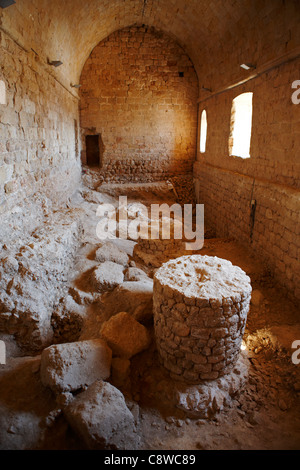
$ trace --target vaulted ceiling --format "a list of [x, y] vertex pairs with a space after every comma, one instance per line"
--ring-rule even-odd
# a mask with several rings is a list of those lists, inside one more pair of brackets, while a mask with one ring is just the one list
[[272, 60], [276, 54], [282, 54], [300, 45], [300, 0], [63, 0], [16, 0], [16, 4], [0, 11], [0, 29], [6, 31], [28, 51], [34, 50], [42, 61], [53, 60], [60, 60], [64, 63], [56, 72], [66, 84], [78, 82], [84, 64], [94, 47], [103, 39], [116, 30], [135, 24], [143, 24], [156, 27], [174, 37], [190, 56], [195, 66], [200, 81], [210, 84], [214, 81], [222, 82], [222, 76], [229, 67], [233, 69], [232, 78], [238, 79], [242, 72], [237, 65], [243, 62], [258, 62]]

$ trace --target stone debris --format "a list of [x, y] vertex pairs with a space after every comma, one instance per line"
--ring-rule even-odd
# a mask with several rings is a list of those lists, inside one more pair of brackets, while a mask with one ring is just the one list
[[194, 418], [209, 419], [224, 409], [225, 405], [241, 390], [246, 383], [248, 378], [249, 362], [246, 358], [240, 355], [234, 369], [229, 373], [215, 380], [211, 381], [210, 380], [196, 386], [180, 388], [180, 385], [174, 386], [174, 393], [172, 399], [176, 407], [184, 411], [186, 415]]
[[125, 252], [121, 250], [112, 242], [107, 242], [102, 245], [96, 252], [95, 257], [96, 261], [98, 261], [102, 263], [106, 261], [110, 261], [121, 265], [125, 267], [127, 266], [129, 261], [129, 257], [126, 252]]
[[101, 292], [107, 290], [111, 290], [123, 282], [124, 278], [123, 272], [124, 268], [122, 265], [115, 263], [111, 261], [107, 261], [102, 263], [92, 271], [90, 279], [92, 285], [96, 291]]
[[153, 280], [149, 278], [138, 281], [126, 281], [114, 289], [114, 291], [106, 294], [103, 299], [104, 309], [105, 315], [107, 319], [119, 312], [124, 311], [133, 315], [136, 320], [143, 323], [152, 320], [153, 316]]
[[137, 433], [133, 414], [131, 413], [126, 404], [123, 394], [116, 388], [110, 384], [103, 381], [97, 381], [89, 386], [87, 390], [81, 393], [63, 410], [66, 417], [71, 426], [74, 430], [84, 442], [89, 449], [94, 450], [138, 450], [140, 439]]
[[149, 332], [143, 325], [139, 323], [127, 312], [121, 312], [112, 317], [106, 322], [103, 325], [100, 332], [101, 337], [105, 340], [111, 349], [114, 356], [118, 356], [129, 359], [133, 356], [148, 348], [151, 342], [151, 338]]
[[110, 376], [112, 355], [112, 351], [102, 339], [95, 339], [93, 340], [81, 341], [50, 346], [42, 352], [40, 370], [42, 383], [46, 386], [50, 387], [54, 393], [68, 392], [77, 390], [84, 386], [89, 385], [96, 380], [105, 380]]
[[58, 303], [60, 298], [64, 293], [63, 284], [68, 278], [78, 244], [80, 232], [78, 221], [74, 221], [74, 215], [68, 215], [57, 212], [43, 225], [37, 228], [27, 239], [27, 244], [22, 244], [14, 242], [0, 253], [0, 277], [1, 281], [0, 300], [1, 309], [0, 316], [1, 330], [11, 334], [15, 334], [18, 342], [29, 351], [39, 351], [44, 347], [51, 344], [53, 332], [51, 325], [51, 318], [53, 310]]
[[62, 298], [59, 304], [52, 314], [51, 323], [54, 332], [53, 339], [53, 343], [65, 343], [75, 341], [77, 341], [80, 335], [81, 329], [83, 325], [86, 314], [86, 308], [82, 305], [77, 303], [71, 295], [67, 295]]
[[[143, 447], [153, 449], [259, 448], [300, 449], [299, 306], [300, 292], [299, 249], [299, 107], [299, 1], [255, 2], [263, 8], [250, 8], [250, 1], [127, 1], [114, 0], [21, 2], [2, 0], [0, 11], [0, 437], [0, 449], [81, 448], [136, 449], [139, 408], [132, 400], [139, 401], [143, 415]], [[203, 250], [208, 254], [218, 254], [217, 243], [221, 242], [221, 257], [241, 265], [255, 287], [251, 297], [250, 280], [225, 260], [193, 266], [174, 263], [169, 272], [159, 269], [152, 282], [142, 270], [150, 273], [170, 259], [185, 255], [184, 237], [176, 240], [138, 240], [133, 229], [128, 231], [129, 240], [99, 241], [99, 205], [110, 204], [109, 215], [115, 215], [120, 230], [119, 195], [128, 197], [128, 228], [134, 229], [136, 215], [156, 203], [188, 205], [195, 217], [195, 202], [205, 205], [205, 237], [221, 237]], [[239, 109], [245, 108], [253, 91], [252, 135], [250, 149], [236, 150]], [[258, 69], [249, 73], [238, 69], [242, 50]], [[200, 429], [187, 417], [213, 419]], [[172, 414], [182, 417], [182, 435], [173, 433], [176, 421]], [[152, 403], [144, 369], [157, 390]], [[114, 349], [98, 337], [101, 325]], [[102, 380], [110, 380], [122, 388], [123, 394]], [[242, 364], [241, 336], [248, 360]], [[155, 370], [168, 379], [157, 384]], [[243, 245], [249, 261], [242, 256], [238, 246]], [[66, 415], [78, 436], [70, 431]]]
[[149, 280], [149, 278], [147, 274], [141, 269], [134, 267], [129, 267], [125, 272], [124, 280], [127, 281], [140, 281]]

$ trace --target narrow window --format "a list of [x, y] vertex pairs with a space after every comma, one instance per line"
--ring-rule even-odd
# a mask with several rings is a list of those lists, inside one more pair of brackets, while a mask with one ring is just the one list
[[99, 139], [99, 135], [87, 135], [86, 138], [86, 157], [87, 165], [90, 166], [100, 166], [100, 158]]
[[1, 104], [5, 105], [6, 103], [6, 89], [5, 82], [2, 80], [0, 80], [0, 104]]
[[229, 151], [230, 155], [240, 157], [245, 159], [250, 157], [250, 143], [251, 139], [252, 117], [252, 102], [253, 92], [248, 92], [239, 95], [233, 100], [231, 114], [231, 131], [229, 141]]
[[207, 115], [206, 110], [203, 110], [201, 114], [200, 127], [200, 152], [203, 153], [206, 151], [206, 147], [207, 129]]

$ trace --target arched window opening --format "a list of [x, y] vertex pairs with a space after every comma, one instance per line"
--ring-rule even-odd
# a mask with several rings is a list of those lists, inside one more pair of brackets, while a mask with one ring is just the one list
[[252, 118], [252, 104], [253, 92], [248, 92], [239, 95], [233, 100], [231, 112], [231, 131], [229, 141], [229, 155], [245, 158], [250, 158], [250, 144], [251, 140]]
[[5, 105], [6, 103], [6, 89], [5, 82], [2, 80], [0, 80], [0, 104], [1, 104]]
[[201, 153], [205, 153], [206, 149], [207, 128], [207, 115], [206, 110], [203, 110], [201, 114], [200, 127], [200, 151]]

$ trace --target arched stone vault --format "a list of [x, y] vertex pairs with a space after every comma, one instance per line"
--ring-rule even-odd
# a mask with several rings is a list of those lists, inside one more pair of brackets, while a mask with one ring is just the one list
[[[62, 2], [58, 0], [22, 0], [9, 8], [0, 11], [0, 25], [28, 50], [33, 49], [44, 60], [61, 60], [64, 64], [55, 72], [65, 85], [78, 82], [84, 64], [94, 47], [113, 32], [134, 24], [145, 24], [161, 30], [174, 37], [192, 59], [202, 85], [221, 86], [231, 78], [237, 80], [244, 75], [238, 65], [244, 61], [249, 61], [262, 63], [290, 50], [299, 42], [300, 33], [298, 28], [300, 13], [298, 0], [243, 0], [237, 1], [210, 0], [190, 0], [184, 2], [180, 0], [84, 0], [66, 0]], [[227, 70], [230, 62], [231, 69]]]

